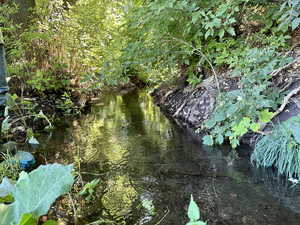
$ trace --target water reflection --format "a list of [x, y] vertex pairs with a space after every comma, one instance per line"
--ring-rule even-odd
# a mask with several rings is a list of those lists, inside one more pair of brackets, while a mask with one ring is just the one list
[[[241, 159], [228, 148], [215, 149], [203, 148], [189, 136], [175, 126], [161, 114], [158, 107], [153, 104], [150, 96], [145, 92], [134, 92], [121, 96], [107, 95], [102, 100], [102, 104], [93, 108], [91, 113], [87, 115], [57, 139], [56, 148], [61, 148], [61, 153], [67, 161], [81, 160], [81, 170], [86, 173], [100, 174], [101, 183], [92, 210], [86, 214], [82, 225], [103, 218], [112, 221], [119, 225], [125, 224], [129, 225], [142, 224], [153, 225], [158, 223], [162, 225], [178, 225], [187, 223], [186, 213], [189, 197], [192, 192], [196, 200], [200, 205], [203, 218], [211, 224], [223, 224], [238, 225], [245, 224], [286, 225], [299, 224], [300, 216], [280, 204], [259, 182], [253, 181], [253, 169], [247, 160]], [[72, 139], [66, 145], [65, 140]]]

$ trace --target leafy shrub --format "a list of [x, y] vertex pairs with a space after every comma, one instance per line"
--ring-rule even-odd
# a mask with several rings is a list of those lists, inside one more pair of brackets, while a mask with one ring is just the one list
[[254, 163], [258, 166], [268, 167], [275, 166], [280, 174], [286, 175], [288, 177], [293, 177], [300, 178], [300, 117], [296, 116], [291, 118], [279, 125], [275, 126], [271, 134], [264, 136], [256, 143], [254, 152], [252, 153], [251, 158], [252, 163]]
[[245, 52], [243, 56], [231, 64], [235, 68], [232, 74], [241, 78], [238, 83], [239, 89], [223, 93], [221, 93], [218, 99], [217, 106], [212, 116], [205, 124], [206, 128], [210, 129], [210, 135], [208, 135], [203, 138], [204, 144], [210, 145], [217, 144], [222, 144], [227, 137], [234, 149], [239, 143], [239, 138], [251, 130], [255, 132], [259, 130], [260, 126], [260, 122], [269, 122], [273, 114], [268, 110], [277, 108], [278, 101], [280, 100], [277, 89], [271, 86], [271, 72], [289, 62], [289, 58], [283, 57], [271, 49], [260, 49], [254, 48]]
[[299, 26], [300, 22], [300, 0], [287, 0], [282, 4], [281, 9], [282, 15], [280, 18], [280, 23], [281, 21], [280, 27], [283, 28], [285, 27], [285, 30], [287, 27], [291, 27], [293, 31], [294, 30]]

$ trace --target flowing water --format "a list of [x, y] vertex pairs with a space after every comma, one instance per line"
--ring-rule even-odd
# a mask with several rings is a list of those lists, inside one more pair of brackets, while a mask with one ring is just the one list
[[70, 127], [56, 130], [50, 138], [44, 137], [43, 144], [39, 150], [47, 158], [51, 158], [55, 155], [56, 160], [67, 163], [74, 162], [80, 162], [80, 170], [84, 179], [92, 180], [99, 177], [100, 182], [96, 189], [90, 204], [82, 211], [83, 217], [78, 224], [88, 224], [96, 221], [100, 224], [136, 225], [140, 224], [153, 225], [183, 225], [187, 223], [187, 209], [191, 193], [201, 209], [201, 218], [210, 224], [247, 225], [300, 225], [300, 193], [297, 186], [292, 188], [287, 182], [278, 178], [270, 171], [264, 172], [253, 168], [247, 159], [238, 157], [229, 147], [211, 148], [204, 147], [194, 138], [186, 132], [167, 119], [153, 103], [151, 97], [145, 92], [134, 91], [124, 95], [106, 95], [92, 108], [92, 112], [78, 120], [72, 121]]

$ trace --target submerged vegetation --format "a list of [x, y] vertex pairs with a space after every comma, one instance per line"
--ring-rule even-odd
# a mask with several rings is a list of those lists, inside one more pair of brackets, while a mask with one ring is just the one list
[[[299, 54], [293, 51], [300, 43], [300, 0], [259, 1], [247, 0], [204, 0], [200, 1], [182, 0], [28, 0], [26, 5], [21, 0], [7, 1], [0, 1], [0, 21], [5, 41], [10, 91], [7, 95], [7, 104], [1, 115], [1, 136], [2, 143], [13, 140], [19, 143], [39, 144], [37, 133], [54, 129], [56, 120], [60, 117], [80, 115], [93, 97], [104, 91], [117, 90], [134, 86], [139, 87], [147, 85], [170, 86], [211, 89], [216, 98], [216, 103], [214, 111], [208, 120], [198, 126], [201, 131], [206, 130], [202, 142], [207, 145], [221, 144], [229, 142], [232, 148], [237, 148], [245, 134], [249, 133], [262, 135], [257, 141], [251, 159], [256, 165], [268, 167], [275, 166], [281, 174], [291, 177], [300, 177], [300, 159], [299, 116], [294, 117], [281, 124], [276, 125], [270, 134], [263, 129], [281, 112], [288, 103], [290, 98], [298, 93], [300, 89], [289, 89], [296, 79], [281, 74], [295, 65], [294, 71], [298, 69]], [[48, 212], [50, 204], [56, 199], [48, 200], [47, 206], [37, 212], [27, 210], [16, 212], [18, 202], [18, 185], [37, 172], [35, 170], [28, 174], [22, 173], [12, 194], [15, 202], [8, 206], [1, 206], [1, 210], [6, 212], [10, 219], [0, 218], [0, 224], [18, 223], [23, 213], [33, 214], [35, 224], [39, 216]], [[4, 176], [17, 180], [20, 167], [10, 164], [0, 164], [0, 178], [5, 182]], [[102, 181], [95, 179], [85, 185], [79, 194], [85, 196], [87, 201], [93, 200], [94, 188]], [[192, 198], [189, 209], [189, 224], [206, 224], [200, 220], [199, 210]], [[4, 154], [3, 160], [8, 161], [13, 151]], [[33, 217], [26, 215], [22, 219], [30, 221]], [[64, 188], [55, 197], [68, 192]], [[72, 182], [65, 184], [69, 191]], [[230, 83], [229, 88], [225, 88], [225, 83]]]

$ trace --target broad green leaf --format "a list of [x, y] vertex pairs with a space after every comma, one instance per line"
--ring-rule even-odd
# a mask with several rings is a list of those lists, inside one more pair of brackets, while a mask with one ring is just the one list
[[191, 197], [188, 209], [188, 218], [189, 218], [191, 222], [195, 222], [199, 220], [200, 218], [200, 211], [196, 203], [193, 199], [193, 198], [192, 194]]
[[11, 224], [9, 219], [10, 215], [10, 206], [5, 204], [0, 204], [0, 225], [7, 225]]
[[268, 109], [261, 111], [259, 114], [259, 120], [262, 122], [266, 123], [270, 122], [270, 121], [272, 118], [274, 114], [275, 113], [269, 112], [269, 110]]
[[12, 193], [15, 200], [15, 202], [9, 205], [6, 214], [6, 219], [1, 221], [0, 225], [8, 225], [17, 224], [23, 214], [28, 213], [38, 217], [47, 213], [51, 205], [56, 199], [58, 197], [68, 192], [72, 185], [74, 181], [72, 173], [73, 166], [71, 165], [66, 166], [57, 164], [49, 164], [47, 165], [43, 165], [33, 171], [29, 173], [21, 172], [20, 176], [16, 184], [15, 189]]
[[11, 183], [7, 177], [4, 177], [1, 184], [0, 185], [0, 198], [4, 197], [10, 194], [14, 191], [15, 186]]
[[213, 137], [211, 135], [207, 135], [202, 138], [204, 146], [205, 145], [211, 146], [214, 144]]
[[19, 225], [37, 225], [37, 218], [35, 217], [31, 214], [23, 214], [23, 215], [19, 223]]

